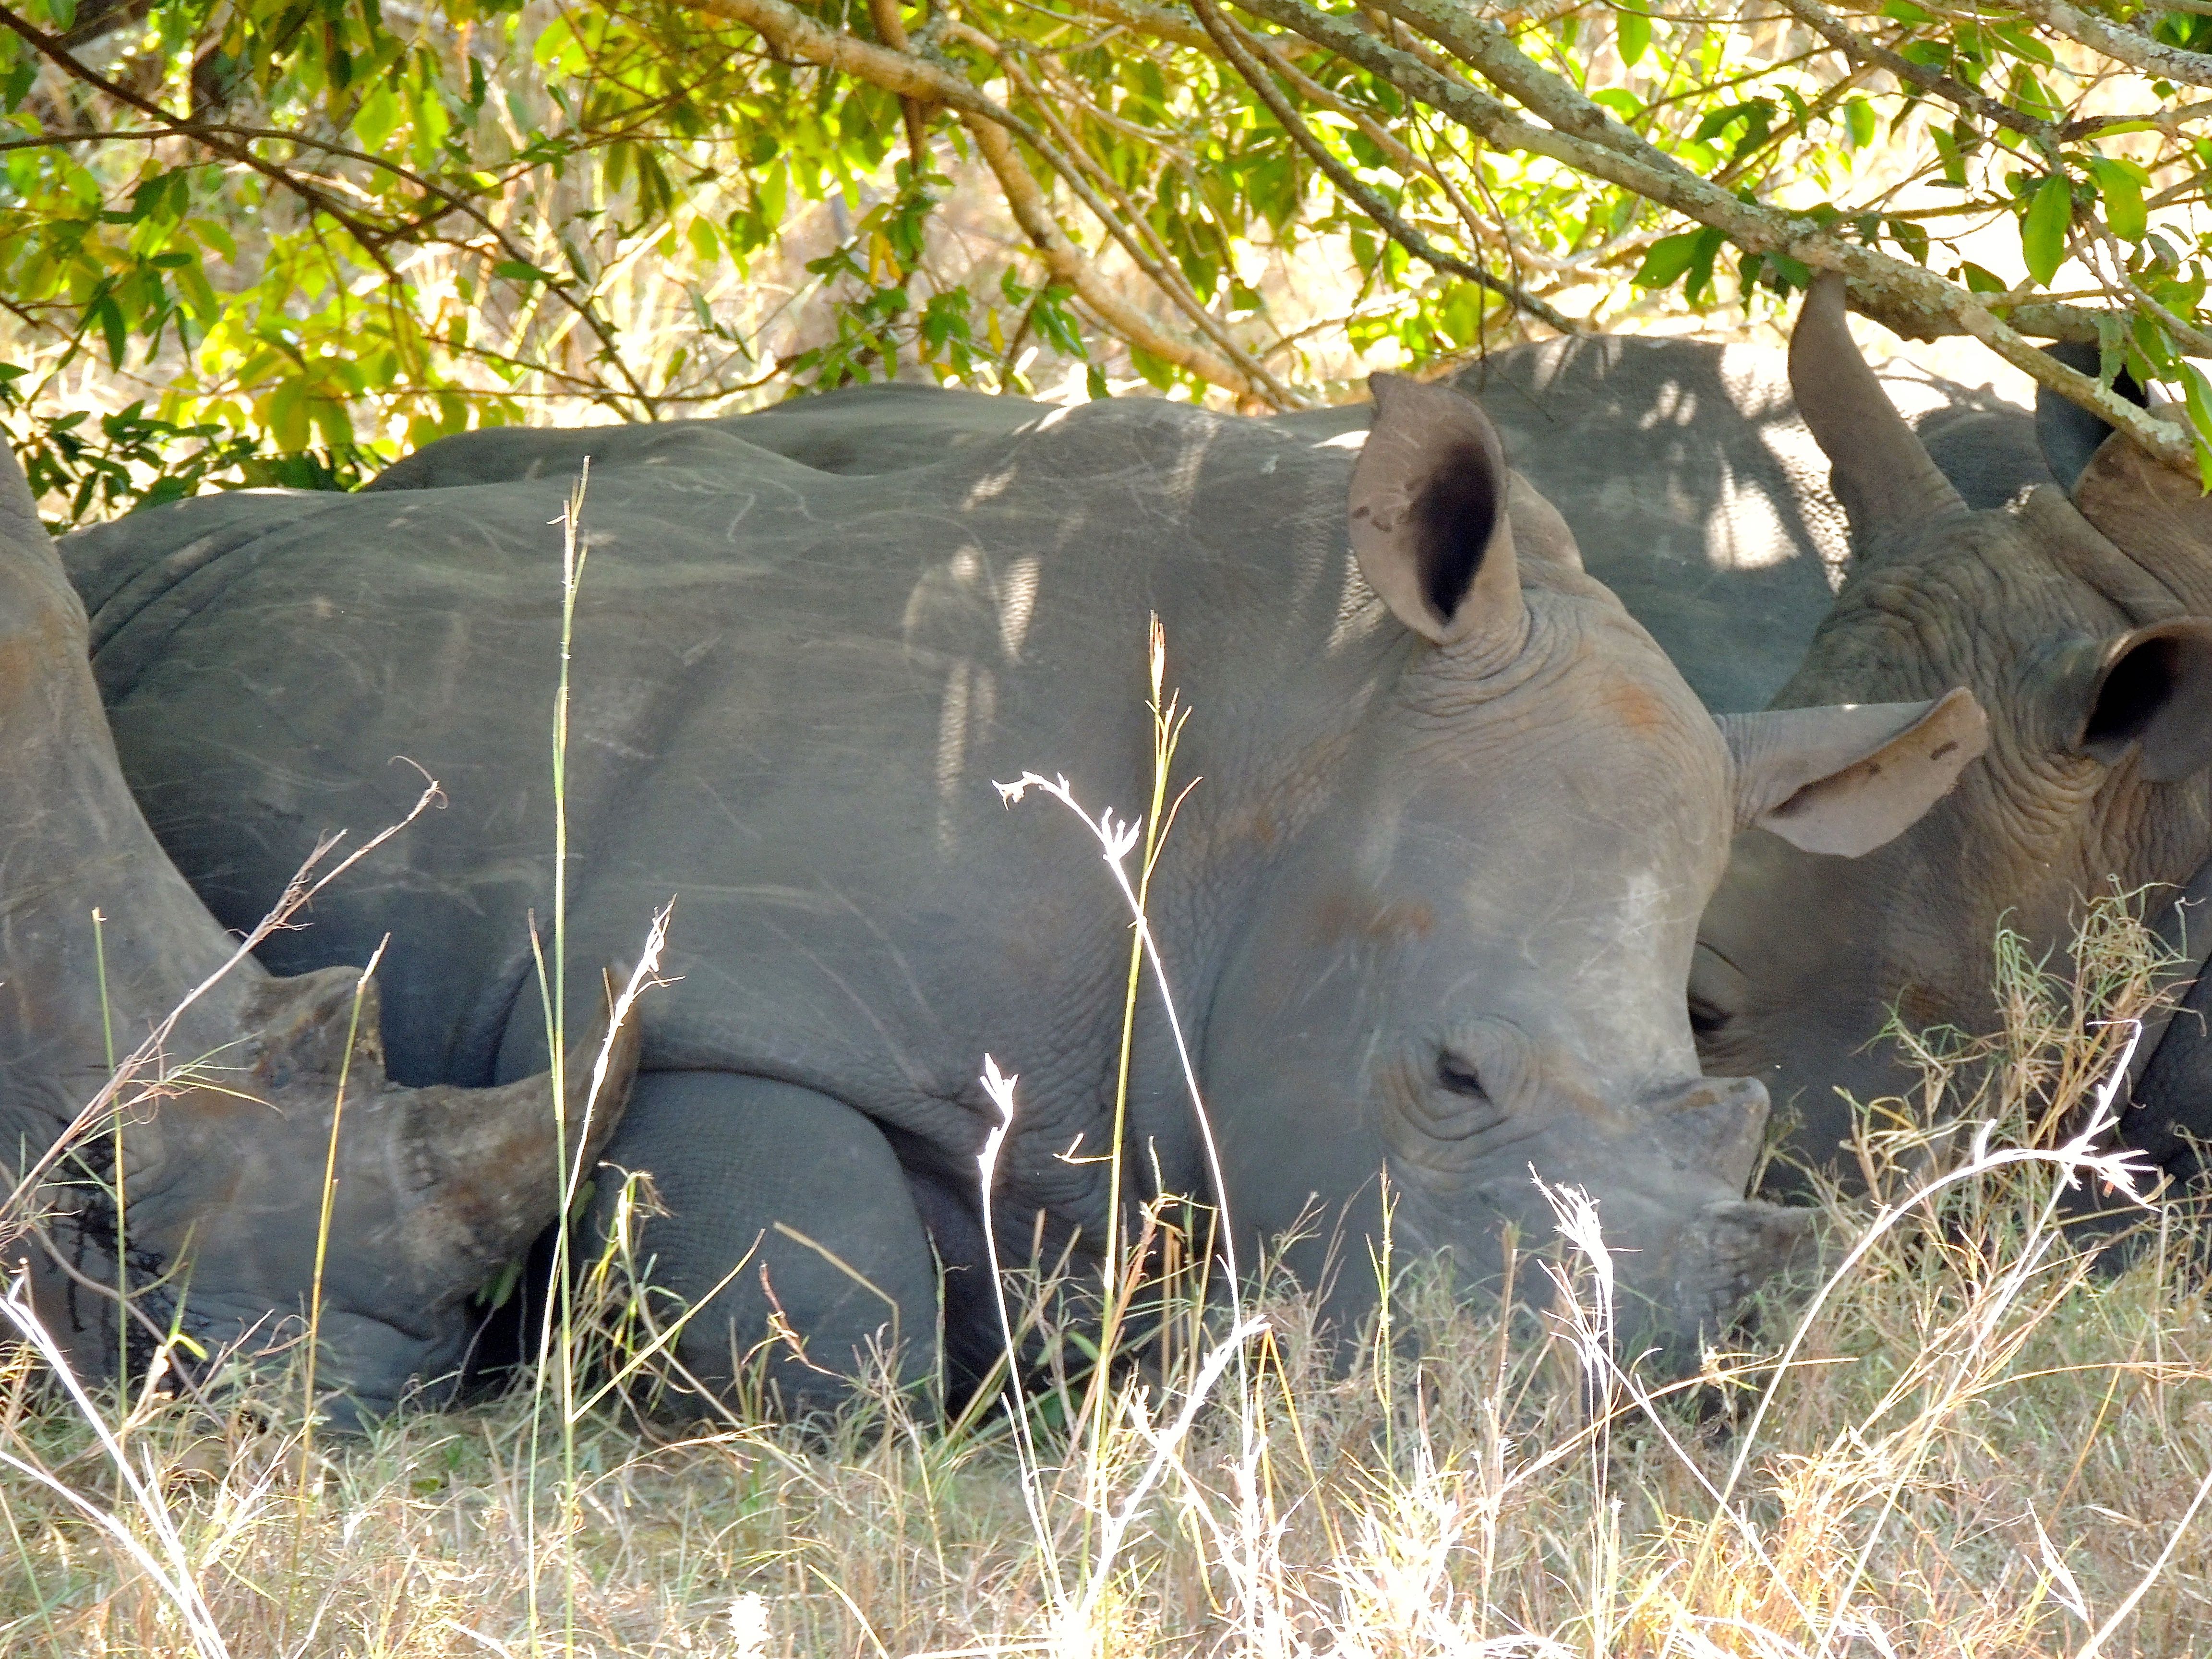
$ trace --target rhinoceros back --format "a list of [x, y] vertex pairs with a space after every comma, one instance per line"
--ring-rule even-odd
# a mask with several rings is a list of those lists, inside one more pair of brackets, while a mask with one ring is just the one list
[[[838, 1082], [838, 1094], [884, 1123], [941, 1145], [965, 1145], [973, 1076], [984, 1051], [1032, 1079], [1036, 1133], [1066, 1143], [1044, 1101], [1095, 1093], [1095, 1080], [1056, 1077], [1083, 1051], [1066, 1022], [1115, 1009], [1127, 946], [1115, 896], [1080, 829], [1056, 806], [1007, 811], [993, 785], [1029, 770], [1067, 775], [1090, 806], [1135, 811], [1150, 794], [1144, 647], [1148, 611], [1165, 622], [1173, 680], [1195, 710], [1180, 764], [1206, 781], [1184, 811], [1163, 884], [1164, 924], [1194, 986], [1234, 922], [1251, 873], [1310, 805], [1298, 793], [1395, 669], [1382, 613], [1351, 563], [1343, 523], [1351, 455], [1261, 424], [1137, 400], [1069, 411], [1026, 430], [963, 446], [940, 465], [871, 477], [828, 475], [702, 422], [593, 458], [571, 673], [569, 960], [584, 965], [634, 951], [651, 910], [674, 896], [673, 988], [654, 999], [646, 1064]], [[308, 929], [275, 939], [264, 954], [284, 969], [364, 960], [386, 931], [386, 1023], [395, 1076], [472, 1081], [521, 1073], [538, 1057], [529, 930], [550, 925], [551, 722], [559, 661], [561, 514], [574, 434], [544, 434], [556, 461], [501, 482], [304, 499], [202, 499], [102, 527], [69, 545], [70, 568], [100, 596], [100, 663], [125, 770], [168, 851], [227, 926], [250, 926], [324, 833], [371, 834], [407, 811], [427, 770], [447, 799], [317, 903]]]

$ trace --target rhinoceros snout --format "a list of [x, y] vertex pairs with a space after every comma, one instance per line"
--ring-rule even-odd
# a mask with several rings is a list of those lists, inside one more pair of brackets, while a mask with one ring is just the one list
[[1671, 1249], [1656, 1253], [1667, 1267], [1662, 1283], [1640, 1283], [1630, 1270], [1631, 1291], [1646, 1298], [1640, 1320], [1624, 1308], [1620, 1323], [1640, 1346], [1654, 1350], [1660, 1370], [1678, 1376], [1696, 1369], [1705, 1347], [1722, 1341], [1742, 1316], [1745, 1302], [1763, 1283], [1810, 1264], [1816, 1255], [1818, 1211], [1808, 1207], [1786, 1206], [1753, 1200], [1723, 1200], [1707, 1203], [1681, 1229]]

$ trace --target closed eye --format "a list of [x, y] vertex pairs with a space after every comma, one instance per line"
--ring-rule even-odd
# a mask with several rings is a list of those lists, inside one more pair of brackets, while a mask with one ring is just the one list
[[1489, 1095], [1474, 1067], [1453, 1054], [1446, 1053], [1439, 1056], [1437, 1070], [1437, 1083], [1446, 1091], [1479, 1099], [1488, 1100]]
[[1718, 1035], [1729, 1024], [1731, 1017], [1728, 1012], [1692, 994], [1688, 999], [1688, 1018], [1694, 1035], [1699, 1038], [1709, 1038]]

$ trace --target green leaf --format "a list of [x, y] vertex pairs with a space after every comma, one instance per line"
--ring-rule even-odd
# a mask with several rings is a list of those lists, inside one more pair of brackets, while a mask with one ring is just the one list
[[1877, 117], [1872, 103], [1863, 96], [1853, 96], [1844, 105], [1844, 116], [1853, 147], [1862, 149], [1870, 147], [1875, 141], [1877, 131]]
[[2195, 364], [2184, 360], [2180, 366], [2185, 403], [2194, 437], [2203, 489], [2212, 495], [2212, 384]]
[[1630, 278], [1638, 287], [1662, 289], [1672, 285], [1688, 267], [1695, 253], [1703, 231], [1695, 230], [1668, 236], [1652, 245], [1640, 267]]
[[1725, 240], [1723, 234], [1716, 228], [1707, 227], [1698, 234], [1684, 282], [1684, 295], [1694, 303], [1711, 289], [1715, 263]]
[[525, 283], [556, 283], [562, 280], [556, 275], [524, 261], [509, 259], [495, 263], [490, 270], [493, 276], [508, 280]]
[[2048, 285], [2066, 256], [2066, 239], [2072, 222], [2071, 183], [2063, 173], [2049, 176], [2035, 191], [2021, 222], [2022, 252], [2030, 275], [2038, 284]]
[[1617, 47], [1624, 66], [1632, 68], [1647, 54], [1651, 42], [1652, 27], [1643, 0], [1619, 0], [1615, 15]]
[[2141, 169], [2126, 161], [2092, 156], [2087, 162], [2104, 204], [2106, 223], [2115, 236], [2127, 241], [2141, 241], [2148, 231], [2148, 217], [2142, 194], [2143, 179]]
[[402, 118], [401, 106], [388, 81], [380, 82], [363, 100], [352, 125], [362, 148], [372, 154], [380, 152]]
[[14, 62], [9, 64], [4, 75], [0, 75], [0, 112], [11, 112], [20, 106], [31, 90], [38, 76], [39, 61], [27, 52], [19, 52]]

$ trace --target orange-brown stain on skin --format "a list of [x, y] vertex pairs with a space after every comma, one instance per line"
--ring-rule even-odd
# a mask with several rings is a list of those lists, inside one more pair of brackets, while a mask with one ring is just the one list
[[1350, 943], [1374, 945], [1389, 945], [1426, 938], [1435, 929], [1434, 914], [1425, 902], [1399, 901], [1378, 902], [1371, 897], [1336, 893], [1322, 900], [1316, 915], [1317, 942], [1326, 946]]
[[1628, 730], [1640, 733], [1662, 729], [1677, 718], [1663, 701], [1634, 679], [1623, 678], [1611, 680], [1600, 696], [1604, 714]]

